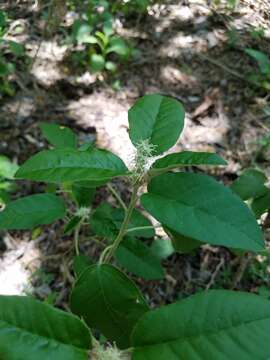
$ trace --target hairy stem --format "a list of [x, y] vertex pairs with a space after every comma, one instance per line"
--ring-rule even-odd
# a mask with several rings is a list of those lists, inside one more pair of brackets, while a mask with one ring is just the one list
[[128, 225], [138, 198], [138, 190], [140, 185], [136, 184], [135, 184], [133, 188], [133, 189], [130, 202], [126, 212], [125, 217], [122, 224], [118, 234], [114, 242], [108, 250], [105, 257], [104, 258], [104, 262], [109, 262], [112, 258], [115, 252], [119, 246], [125, 235], [127, 231]]

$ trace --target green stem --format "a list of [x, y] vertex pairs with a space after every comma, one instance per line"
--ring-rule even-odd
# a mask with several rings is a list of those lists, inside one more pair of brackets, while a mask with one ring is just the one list
[[85, 217], [82, 217], [80, 221], [75, 229], [74, 234], [74, 243], [75, 251], [76, 255], [79, 255], [80, 251], [79, 250], [79, 234], [82, 226], [85, 219]]
[[125, 211], [127, 211], [127, 208], [125, 204], [120, 195], [109, 182], [107, 185], [107, 186], [109, 190], [117, 200], [121, 206], [122, 206]]
[[130, 202], [126, 212], [125, 217], [122, 224], [118, 234], [114, 242], [109, 249], [105, 257], [104, 258], [104, 262], [109, 262], [113, 256], [115, 252], [119, 246], [125, 235], [127, 231], [128, 225], [130, 221], [134, 208], [138, 199], [138, 190], [140, 185], [136, 184], [133, 189]]
[[75, 230], [74, 233], [74, 240], [75, 252], [78, 257], [79, 253], [79, 239], [80, 225], [78, 225]]
[[158, 226], [147, 226], [135, 227], [127, 230], [126, 233], [135, 232], [135, 231], [144, 230], [153, 229], [163, 227], [160, 225], [156, 225]]

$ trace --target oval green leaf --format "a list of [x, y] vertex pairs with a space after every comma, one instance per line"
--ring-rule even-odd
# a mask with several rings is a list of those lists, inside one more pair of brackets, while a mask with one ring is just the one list
[[139, 320], [132, 335], [132, 344], [135, 348], [132, 359], [137, 360], [153, 359], [158, 360], [173, 360], [186, 359], [191, 360], [216, 359], [220, 360], [235, 359], [268, 359], [270, 352], [269, 334], [270, 328], [270, 302], [262, 297], [247, 293], [218, 290], [214, 290], [204, 293], [197, 294], [174, 304], [165, 306], [147, 313]]
[[212, 165], [216, 166], [221, 165], [225, 165], [228, 163], [218, 155], [214, 153], [200, 152], [185, 151], [178, 153], [173, 153], [155, 161], [151, 167], [150, 174], [153, 173], [153, 174], [167, 171], [184, 166], [208, 165]]
[[152, 253], [154, 253], [156, 257], [157, 257], [161, 260], [165, 259], [172, 255], [174, 252], [174, 248], [170, 239], [157, 238], [152, 242], [151, 247]]
[[88, 360], [87, 353], [91, 346], [91, 336], [87, 327], [75, 316], [54, 308], [46, 304], [40, 302], [32, 298], [19, 296], [0, 296], [0, 358], [4, 360], [19, 360], [23, 359], [32, 360], [46, 360], [50, 359], [65, 360]]
[[137, 239], [131, 238], [125, 238], [120, 245], [115, 253], [115, 257], [118, 263], [132, 273], [147, 280], [156, 280], [164, 278], [165, 272], [161, 264], [160, 260], [155, 254], [152, 249], [147, 246], [141, 241]]
[[77, 140], [76, 136], [71, 129], [67, 128], [67, 127], [55, 124], [49, 123], [41, 123], [40, 127], [43, 135], [48, 141], [48, 142], [56, 148], [76, 148], [77, 144]]
[[254, 199], [252, 202], [251, 207], [256, 217], [258, 218], [267, 211], [269, 211], [270, 209], [270, 190], [268, 189], [267, 189], [264, 195]]
[[206, 243], [251, 251], [260, 251], [264, 249], [264, 241], [262, 233], [253, 215], [245, 203], [229, 189], [225, 187], [209, 176], [191, 173], [167, 173], [154, 178], [151, 182], [148, 188], [149, 193], [143, 195], [141, 201], [144, 208], [160, 222], [167, 227], [177, 232], [186, 237]]
[[115, 341], [119, 348], [126, 348], [130, 346], [130, 335], [133, 328], [138, 319], [148, 310], [148, 306], [134, 283], [130, 280], [120, 271], [111, 265], [104, 264], [102, 265], [94, 265], [86, 269], [78, 279], [72, 292], [71, 299], [71, 308], [74, 313], [81, 316], [91, 328], [95, 328], [102, 332], [103, 335], [110, 340]]
[[203, 245], [203, 243], [193, 239], [189, 237], [184, 236], [170, 229], [165, 227], [164, 229], [171, 239], [173, 247], [177, 252], [182, 253], [189, 253], [191, 252], [202, 245]]
[[45, 150], [35, 155], [24, 163], [19, 169], [16, 174], [15, 177], [19, 179], [25, 179], [38, 181], [53, 182], [58, 183], [89, 180], [94, 182], [105, 183], [112, 178], [117, 176], [126, 175], [128, 170], [122, 160], [111, 152], [94, 148], [90, 151], [83, 151], [68, 149]]
[[42, 225], [49, 224], [56, 220], [65, 217], [65, 206], [62, 200], [58, 197], [53, 194], [47, 194], [37, 194], [21, 198], [12, 202], [8, 203], [4, 210], [0, 214], [0, 229], [10, 230], [14, 229], [20, 230], [27, 229], [31, 229], [37, 226]]
[[267, 180], [267, 177], [262, 172], [255, 169], [246, 169], [240, 176], [237, 180], [235, 180], [231, 186], [232, 191], [236, 193], [238, 196], [242, 198], [242, 200], [246, 200], [260, 196], [262, 196], [267, 190], [267, 189], [264, 185]]
[[147, 140], [152, 144], [156, 146], [152, 155], [157, 155], [162, 153], [172, 147], [178, 139], [183, 129], [184, 123], [184, 110], [181, 103], [174, 99], [155, 94], [147, 95], [141, 98], [133, 105], [128, 114], [129, 126], [129, 135], [132, 142], [135, 146], [141, 142]]

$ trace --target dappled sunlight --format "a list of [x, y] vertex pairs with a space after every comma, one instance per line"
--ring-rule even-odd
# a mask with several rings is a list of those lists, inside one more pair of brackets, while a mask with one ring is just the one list
[[40, 258], [41, 254], [40, 250], [36, 247], [34, 242], [31, 242], [20, 239], [14, 239], [8, 234], [2, 239], [7, 245], [9, 250], [2, 257], [0, 263], [0, 295], [15, 295], [28, 294], [32, 293], [31, 277], [34, 270], [38, 268], [41, 262]]

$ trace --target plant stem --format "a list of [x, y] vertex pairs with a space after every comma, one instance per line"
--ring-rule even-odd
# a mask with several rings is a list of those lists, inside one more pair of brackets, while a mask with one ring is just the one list
[[127, 208], [124, 202], [121, 197], [118, 193], [110, 183], [108, 183], [107, 186], [109, 190], [117, 200], [121, 206], [122, 206], [125, 211], [127, 211]]
[[153, 229], [162, 227], [161, 225], [157, 225], [155, 226], [147, 226], [135, 227], [127, 230], [126, 233], [135, 232], [135, 231], [144, 230]]
[[138, 190], [140, 186], [139, 184], [135, 184], [133, 188], [133, 189], [129, 205], [126, 212], [125, 217], [122, 224], [118, 234], [114, 242], [109, 249], [105, 257], [104, 258], [104, 262], [109, 262], [123, 239], [127, 231], [127, 229], [131, 216], [135, 206], [138, 199]]
[[75, 229], [74, 234], [74, 243], [75, 251], [76, 255], [79, 255], [80, 251], [79, 250], [79, 235], [81, 228], [82, 225], [85, 219], [85, 217], [82, 217], [80, 221]]

